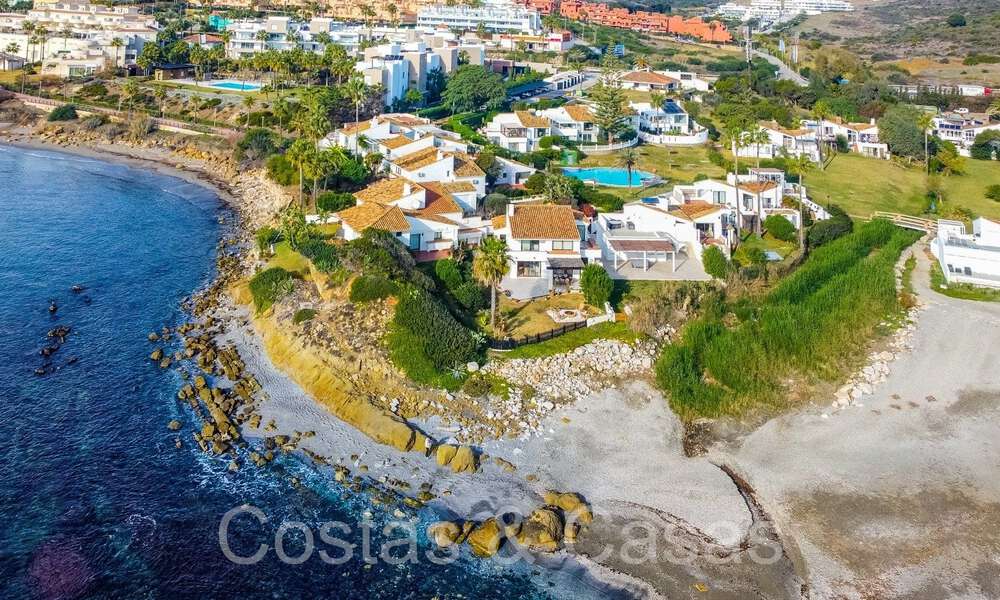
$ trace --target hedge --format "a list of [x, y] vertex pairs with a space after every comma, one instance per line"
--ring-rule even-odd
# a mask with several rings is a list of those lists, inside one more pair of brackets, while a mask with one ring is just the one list
[[580, 277], [581, 289], [585, 297], [587, 303], [598, 308], [603, 309], [605, 303], [610, 299], [614, 284], [611, 278], [603, 267], [595, 263], [591, 263], [584, 267]]
[[415, 353], [422, 353], [437, 370], [443, 372], [463, 365], [478, 358], [479, 344], [472, 332], [461, 325], [442, 304], [425, 291], [417, 288], [411, 288], [402, 294], [397, 305], [393, 321], [395, 327], [411, 333], [419, 342], [409, 349]]
[[326, 273], [331, 273], [341, 268], [342, 264], [335, 246], [323, 240], [315, 238], [310, 238], [299, 244], [298, 251], [311, 260], [314, 266], [320, 271]]
[[793, 223], [785, 217], [780, 215], [771, 215], [766, 218], [763, 223], [764, 228], [776, 239], [783, 241], [792, 241], [796, 236], [797, 230]]
[[75, 106], [71, 104], [66, 104], [56, 108], [49, 113], [47, 120], [51, 122], [62, 121], [68, 121], [77, 119], [78, 115]]
[[280, 267], [272, 267], [258, 273], [249, 281], [249, 287], [257, 313], [264, 312], [280, 299], [294, 290], [294, 277], [292, 273]]
[[327, 212], [337, 212], [356, 205], [356, 199], [352, 194], [344, 192], [325, 191], [317, 197], [316, 203], [319, 210]]
[[384, 299], [389, 297], [398, 293], [399, 289], [397, 284], [392, 281], [382, 277], [361, 275], [352, 282], [349, 294], [350, 301], [356, 303], [360, 303]]
[[445, 286], [448, 290], [453, 292], [465, 282], [459, 266], [455, 260], [447, 258], [436, 262], [434, 266], [436, 276]]
[[717, 246], [710, 246], [703, 251], [702, 258], [703, 265], [706, 273], [711, 276], [717, 279], [724, 279], [728, 273], [730, 265], [728, 260], [722, 251]]
[[477, 283], [473, 281], [468, 281], [455, 288], [452, 293], [456, 300], [466, 309], [472, 312], [476, 312], [484, 308], [487, 304], [485, 290]]

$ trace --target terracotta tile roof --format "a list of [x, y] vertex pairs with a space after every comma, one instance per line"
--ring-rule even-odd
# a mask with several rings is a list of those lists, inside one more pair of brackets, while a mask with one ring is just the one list
[[372, 202], [355, 206], [341, 211], [336, 214], [342, 221], [358, 232], [372, 228], [395, 232], [409, 231], [410, 228], [402, 210], [395, 206], [388, 206]]
[[594, 122], [595, 117], [588, 106], [577, 104], [573, 105], [564, 106], [566, 113], [574, 120], [578, 122]]
[[383, 115], [382, 118], [389, 122], [400, 126], [409, 127], [427, 124], [428, 121], [421, 118], [403, 114], [397, 114], [393, 115]]
[[456, 226], [460, 226], [459, 223], [440, 214], [427, 214], [420, 211], [413, 211], [404, 213], [414, 218], [436, 222], [438, 223]]
[[389, 149], [395, 149], [407, 145], [416, 141], [403, 135], [399, 135], [382, 140], [379, 143]]
[[456, 153], [453, 155], [455, 159], [454, 172], [457, 177], [485, 177], [485, 173], [474, 161], [469, 155], [462, 153]]
[[439, 184], [450, 193], [459, 193], [476, 192], [476, 187], [472, 183], [465, 181], [458, 181], [454, 182], [443, 182]]
[[424, 183], [424, 187], [427, 191], [425, 198], [425, 207], [418, 212], [425, 215], [430, 215], [444, 213], [461, 213], [464, 211], [451, 194], [442, 184], [435, 182]]
[[421, 185], [411, 182], [404, 178], [392, 178], [376, 181], [364, 189], [354, 193], [355, 198], [361, 202], [366, 203], [373, 203], [388, 204], [401, 199], [405, 196], [406, 186], [409, 184], [411, 194], [423, 189]]
[[805, 128], [791, 129], [785, 128], [776, 122], [774, 121], [763, 121], [758, 124], [763, 128], [779, 132], [792, 137], [798, 137], [811, 134], [814, 132], [813, 131]]
[[573, 214], [572, 208], [567, 205], [522, 205], [515, 207], [510, 222], [511, 236], [516, 239], [555, 239], [562, 240], [579, 239], [580, 235]]
[[351, 135], [365, 131], [371, 127], [371, 121], [360, 121], [362, 122], [350, 123], [345, 123], [341, 131], [344, 135]]
[[506, 227], [506, 215], [499, 215], [492, 218], [491, 221], [491, 225], [494, 230], [502, 229]]
[[766, 181], [762, 182], [754, 182], [740, 183], [739, 188], [740, 190], [752, 193], [757, 194], [776, 188], [777, 184], [771, 181]]
[[672, 83], [678, 83], [678, 80], [653, 71], [632, 71], [622, 76], [621, 80], [636, 83], [641, 83], [663, 85], [668, 85]]
[[435, 163], [439, 161], [438, 153], [438, 149], [434, 147], [429, 147], [407, 155], [394, 161], [396, 165], [405, 170], [415, 170]]
[[526, 110], [514, 112], [522, 126], [532, 128], [547, 128], [551, 125], [549, 119], [534, 114]]
[[693, 220], [713, 213], [722, 209], [720, 207], [704, 201], [693, 201], [680, 205], [677, 209], [670, 211], [670, 215], [687, 220]]

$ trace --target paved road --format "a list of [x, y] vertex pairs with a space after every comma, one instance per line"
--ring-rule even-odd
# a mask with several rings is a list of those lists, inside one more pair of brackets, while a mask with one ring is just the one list
[[801, 86], [808, 86], [808, 80], [793, 70], [778, 58], [765, 52], [758, 50], [752, 50], [753, 55], [764, 59], [779, 68], [778, 77], [780, 79], [792, 81]]

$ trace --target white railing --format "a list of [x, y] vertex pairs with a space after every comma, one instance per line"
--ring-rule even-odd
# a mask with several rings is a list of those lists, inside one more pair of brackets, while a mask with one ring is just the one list
[[615, 314], [610, 304], [606, 302], [604, 306], [604, 313], [600, 315], [586, 319], [586, 325], [589, 327], [604, 322], [613, 322], [615, 319]]
[[658, 134], [639, 131], [639, 137], [643, 142], [648, 143], [662, 145], [700, 145], [706, 143], [708, 139], [708, 131], [706, 130], [690, 135]]
[[809, 209], [813, 214], [816, 220], [826, 220], [832, 217], [830, 213], [822, 206], [808, 199], [803, 197], [801, 201], [804, 207]]
[[637, 144], [639, 140], [638, 136], [626, 141], [613, 144], [609, 144], [585, 146], [581, 145], [576, 148], [587, 154], [599, 154], [612, 152], [633, 146]]

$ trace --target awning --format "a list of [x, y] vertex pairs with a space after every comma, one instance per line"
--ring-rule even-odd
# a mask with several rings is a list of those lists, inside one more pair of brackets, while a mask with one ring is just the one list
[[565, 258], [548, 258], [548, 264], [551, 269], [566, 269], [581, 270], [584, 268], [584, 264], [581, 258], [577, 257], [569, 257]]
[[675, 250], [673, 243], [666, 240], [644, 240], [628, 239], [626, 240], [611, 240], [607, 243], [615, 252], [674, 252]]

